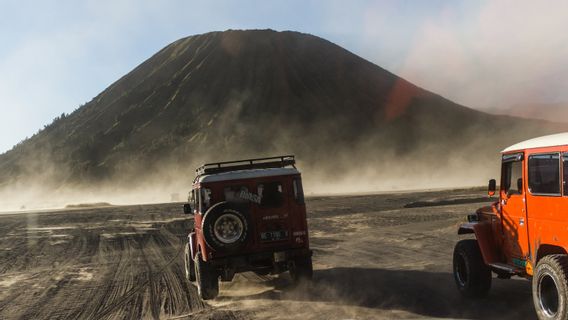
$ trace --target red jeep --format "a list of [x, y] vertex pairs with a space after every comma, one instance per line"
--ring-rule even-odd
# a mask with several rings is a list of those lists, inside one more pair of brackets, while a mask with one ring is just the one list
[[[532, 279], [532, 295], [537, 316], [541, 319], [568, 319], [568, 133], [564, 133], [527, 140], [505, 149], [502, 153], [499, 199], [493, 205], [479, 209], [476, 213], [468, 216], [469, 223], [460, 226], [458, 234], [474, 234], [476, 239], [460, 240], [454, 249], [453, 266], [455, 281], [460, 292], [466, 297], [478, 297], [486, 295], [491, 285], [493, 271], [499, 278], [507, 279], [514, 275]], [[489, 183], [489, 193], [491, 197], [496, 191], [496, 181], [492, 179]]]
[[185, 252], [185, 268], [187, 278], [191, 281], [197, 281], [198, 292], [202, 299], [213, 299], [218, 295], [219, 289], [218, 281], [231, 281], [236, 273], [250, 271], [263, 275], [281, 273], [289, 270], [293, 280], [312, 279], [312, 252], [309, 248], [309, 244], [305, 205], [300, 172], [296, 169], [294, 156], [274, 157], [205, 164], [197, 169], [189, 199], [189, 203], [184, 205], [184, 213], [194, 215], [194, 230], [189, 234]]

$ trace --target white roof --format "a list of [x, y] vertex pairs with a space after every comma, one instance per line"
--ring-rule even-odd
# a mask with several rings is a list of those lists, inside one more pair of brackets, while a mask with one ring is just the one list
[[515, 144], [507, 148], [502, 151], [503, 153], [520, 150], [535, 148], [548, 147], [557, 146], [568, 145], [568, 132], [564, 132], [566, 133], [562, 133], [544, 136], [531, 139]]
[[197, 182], [201, 183], [206, 182], [212, 182], [253, 178], [274, 176], [289, 175], [299, 174], [300, 173], [297, 169], [293, 168], [271, 168], [267, 169], [257, 169], [241, 170], [219, 173], [200, 176]]

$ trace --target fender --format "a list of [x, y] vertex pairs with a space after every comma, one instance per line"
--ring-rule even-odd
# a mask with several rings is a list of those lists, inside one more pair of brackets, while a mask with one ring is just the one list
[[195, 232], [191, 232], [188, 237], [190, 248], [190, 250], [191, 258], [194, 259], [197, 252], [196, 237]]
[[496, 247], [490, 221], [480, 221], [478, 222], [471, 222], [460, 225], [458, 232], [459, 235], [464, 234], [475, 234], [485, 264], [490, 264], [499, 262], [499, 257], [495, 249]]

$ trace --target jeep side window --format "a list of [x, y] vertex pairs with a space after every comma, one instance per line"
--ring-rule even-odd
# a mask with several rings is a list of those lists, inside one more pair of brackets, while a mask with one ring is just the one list
[[294, 197], [298, 204], [304, 204], [304, 196], [301, 178], [295, 178], [293, 181], [293, 183]]
[[566, 154], [563, 154], [563, 191], [565, 196], [568, 195], [568, 153], [564, 153]]
[[211, 194], [211, 190], [207, 188], [201, 188], [199, 193], [200, 195], [199, 200], [200, 210], [198, 210], [202, 213], [205, 213], [209, 208], [211, 204], [211, 197], [210, 199]]
[[549, 154], [530, 155], [528, 162], [528, 179], [530, 192], [534, 194], [547, 195], [560, 195], [560, 172], [559, 153]]
[[196, 200], [198, 205], [197, 209], [198, 208], [199, 213], [203, 213], [202, 208], [203, 208], [202, 201], [201, 193], [201, 189], [196, 189], [195, 191], [197, 198], [196, 196]]
[[522, 194], [522, 189], [523, 188], [519, 189], [519, 181], [523, 182], [522, 181], [522, 161], [510, 161], [512, 162], [507, 162], [503, 164], [503, 188], [505, 192], [508, 196], [515, 194]]
[[260, 203], [261, 207], [271, 207], [273, 208], [280, 207], [283, 203], [282, 185], [278, 182], [267, 182], [269, 183], [258, 184], [258, 194], [261, 199]]
[[195, 189], [192, 189], [189, 193], [188, 199], [188, 203], [190, 203], [192, 207], [192, 210], [197, 209], [198, 204], [198, 200], [195, 196]]
[[225, 187], [224, 190], [225, 201], [229, 202], [238, 203], [248, 203], [248, 197], [247, 197], [249, 193], [248, 188], [245, 186], [228, 186], [230, 187]]

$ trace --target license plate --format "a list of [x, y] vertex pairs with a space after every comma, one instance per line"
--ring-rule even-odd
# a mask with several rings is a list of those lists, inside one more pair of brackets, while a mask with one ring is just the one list
[[280, 240], [288, 238], [288, 232], [286, 231], [272, 231], [268, 232], [262, 232], [261, 235], [261, 240], [264, 241], [271, 241]]

